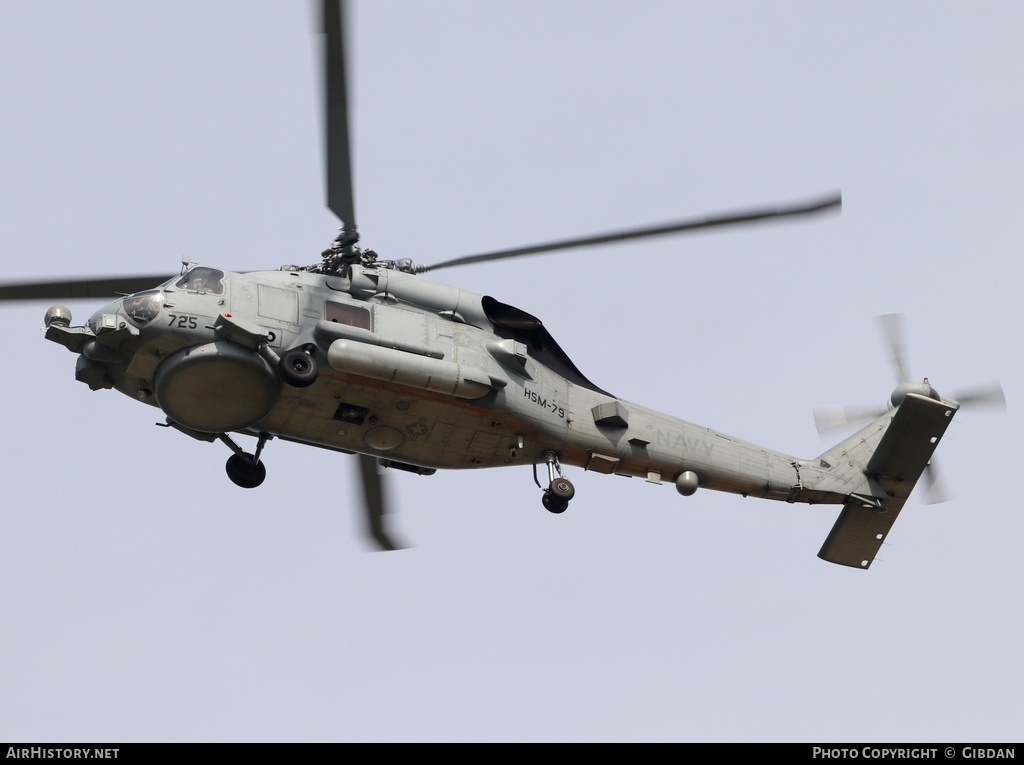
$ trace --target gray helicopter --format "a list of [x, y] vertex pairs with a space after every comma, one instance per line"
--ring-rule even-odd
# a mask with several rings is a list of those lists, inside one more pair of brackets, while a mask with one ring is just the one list
[[[439, 470], [531, 466], [546, 510], [562, 514], [576, 493], [565, 467], [672, 483], [684, 497], [705, 489], [780, 501], [842, 506], [839, 517], [819, 553], [822, 560], [868, 569], [962, 402], [939, 395], [928, 382], [910, 383], [902, 364], [890, 403], [858, 431], [810, 460], [793, 457], [619, 398], [585, 378], [538, 318], [516, 307], [422, 276], [443, 268], [636, 239], [812, 216], [840, 209], [839, 195], [462, 257], [430, 265], [385, 260], [359, 244], [352, 185], [342, 2], [323, 2], [327, 205], [343, 225], [313, 265], [291, 265], [272, 271], [238, 273], [183, 261], [179, 274], [0, 285], [0, 300], [114, 299], [77, 326], [65, 304], [53, 305], [45, 314], [45, 337], [77, 355], [75, 378], [94, 390], [113, 389], [162, 411], [166, 426], [202, 442], [223, 442], [230, 449], [226, 472], [238, 487], [257, 488], [265, 479], [264, 447], [275, 438], [359, 456], [368, 529], [381, 550], [398, 549], [387, 525], [380, 469], [389, 468], [427, 475]], [[255, 439], [251, 452], [239, 446], [239, 436]], [[989, 391], [970, 400], [989, 400], [1002, 393]]]

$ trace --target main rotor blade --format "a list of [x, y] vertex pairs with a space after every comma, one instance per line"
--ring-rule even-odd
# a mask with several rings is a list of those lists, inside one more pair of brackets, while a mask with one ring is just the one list
[[596, 235], [462, 257], [431, 265], [417, 266], [414, 271], [421, 273], [442, 268], [567, 249], [613, 243], [633, 239], [682, 233], [696, 230], [752, 223], [771, 219], [809, 215], [841, 207], [841, 195], [837, 192], [810, 201], [781, 206], [773, 206], [742, 211], [708, 215], [704, 217], [650, 226], [610, 232]]
[[325, 102], [326, 198], [327, 207], [343, 222], [346, 230], [356, 231], [353, 196], [347, 87], [345, 5], [343, 0], [322, 0], [324, 42], [323, 57], [323, 82]]
[[172, 275], [162, 274], [147, 276], [125, 276], [97, 279], [57, 280], [42, 282], [30, 282], [6, 284], [0, 285], [0, 301], [31, 300], [63, 300], [112, 298], [154, 288], [168, 280]]
[[359, 457], [364, 504], [366, 515], [368, 535], [382, 551], [390, 551], [402, 549], [401, 545], [396, 544], [387, 533], [385, 517], [387, 511], [384, 494], [383, 479], [379, 471], [376, 457], [360, 454]]

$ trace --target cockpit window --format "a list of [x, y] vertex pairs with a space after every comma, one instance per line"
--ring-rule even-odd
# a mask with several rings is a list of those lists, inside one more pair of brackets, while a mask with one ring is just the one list
[[162, 291], [154, 290], [140, 293], [124, 298], [122, 302], [123, 311], [135, 326], [142, 326], [155, 318], [163, 306], [164, 298]]
[[206, 267], [195, 267], [179, 278], [174, 287], [191, 292], [203, 292], [215, 294], [224, 294], [224, 272], [220, 270]]

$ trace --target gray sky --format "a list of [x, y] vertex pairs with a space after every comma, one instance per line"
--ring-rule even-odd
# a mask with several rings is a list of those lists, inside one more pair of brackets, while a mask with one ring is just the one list
[[[353, 7], [355, 203], [363, 243], [387, 257], [428, 261], [843, 190], [842, 215], [453, 269], [436, 277], [537, 314], [587, 377], [621, 397], [805, 458], [825, 450], [811, 418], [815, 405], [884, 403], [895, 382], [874, 317], [905, 313], [911, 371], [946, 392], [1000, 379], [1007, 412], [961, 411], [936, 454], [953, 499], [926, 507], [913, 495], [869, 572], [833, 566], [815, 557], [839, 510], [746, 499], [570, 470], [578, 495], [564, 516], [546, 513], [529, 469], [388, 476], [400, 531], [415, 547], [395, 554], [369, 553], [359, 537], [353, 459], [275, 440], [264, 454], [270, 476], [259, 490], [239, 490], [223, 474], [228, 450], [153, 425], [162, 415], [112, 391], [93, 392], [74, 380], [74, 355], [42, 338], [43, 304], [0, 306], [7, 333], [0, 420], [7, 435], [0, 537], [0, 741], [594, 741], [1017, 742], [1024, 733], [1019, 495], [1022, 365], [1010, 338], [1022, 337], [1019, 285], [1024, 193], [1024, 8], [1011, 2], [355, 2]], [[316, 262], [337, 228], [323, 201], [319, 96], [310, 7], [294, 2], [0, 2], [0, 175], [4, 279], [178, 271], [181, 258], [240, 271]], [[101, 301], [72, 306], [81, 322]]]

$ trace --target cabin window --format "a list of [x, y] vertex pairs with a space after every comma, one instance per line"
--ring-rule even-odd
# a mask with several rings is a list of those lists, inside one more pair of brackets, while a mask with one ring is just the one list
[[338, 323], [369, 330], [371, 329], [370, 311], [363, 307], [339, 302], [327, 301], [325, 307], [325, 319], [330, 322]]

